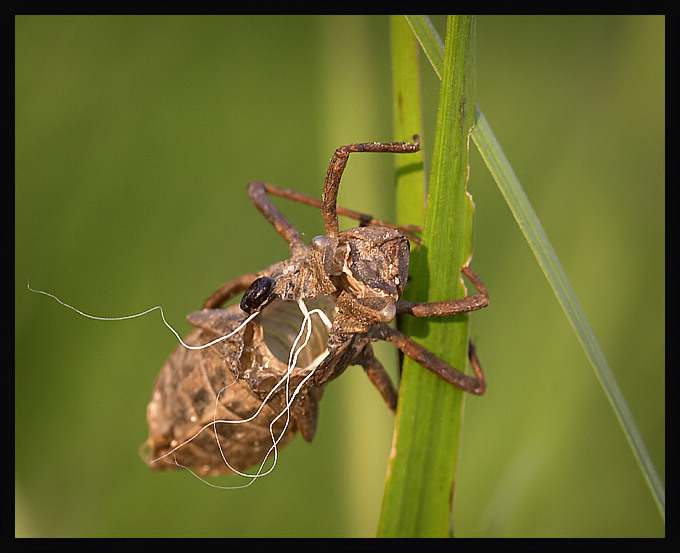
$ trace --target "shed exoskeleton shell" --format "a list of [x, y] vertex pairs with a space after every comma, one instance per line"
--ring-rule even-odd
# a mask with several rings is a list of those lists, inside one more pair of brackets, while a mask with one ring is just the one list
[[[175, 348], [159, 374], [147, 413], [150, 436], [144, 447], [143, 457], [155, 470], [170, 470], [185, 466], [202, 476], [216, 475], [261, 465], [266, 457], [273, 458], [273, 444], [284, 446], [299, 429], [306, 440], [311, 441], [314, 435], [322, 387], [303, 386], [296, 395], [287, 414], [286, 405], [300, 384], [327, 354], [328, 328], [320, 317], [312, 314], [310, 339], [297, 357], [297, 361], [286, 382], [291, 347], [302, 326], [303, 315], [296, 301], [285, 301], [277, 298], [244, 327], [230, 337], [204, 349], [190, 350], [181, 345]], [[197, 328], [184, 340], [188, 345], [199, 346], [231, 333], [246, 320], [247, 315], [237, 304], [223, 309], [206, 309], [190, 314], [186, 319]], [[304, 302], [309, 310], [321, 308], [331, 322], [335, 314], [334, 299], [317, 294]], [[281, 273], [284, 263], [279, 263], [264, 271], [263, 275]], [[215, 442], [219, 435], [220, 447]]]
[[[299, 193], [260, 182], [251, 182], [247, 190], [253, 203], [290, 246], [291, 257], [260, 272], [243, 275], [223, 285], [207, 299], [202, 310], [187, 316], [195, 329], [185, 341], [190, 345], [202, 345], [224, 336], [230, 336], [202, 350], [177, 346], [160, 372], [147, 413], [150, 435], [144, 446], [144, 458], [154, 469], [164, 470], [187, 467], [204, 476], [244, 470], [261, 464], [299, 431], [308, 442], [314, 438], [323, 387], [351, 365], [361, 365], [391, 411], [396, 410], [397, 392], [385, 370], [373, 352], [371, 341], [386, 340], [444, 380], [470, 393], [483, 394], [487, 386], [475, 349], [470, 342], [469, 357], [475, 377], [455, 369], [389, 324], [398, 313], [421, 317], [456, 315], [487, 306], [489, 294], [478, 276], [467, 266], [460, 269], [476, 288], [477, 293], [464, 298], [440, 302], [410, 302], [399, 299], [408, 280], [409, 239], [417, 243], [413, 227], [398, 227], [337, 205], [338, 186], [350, 152], [382, 152], [407, 153], [419, 150], [418, 136], [411, 142], [349, 144], [337, 149], [329, 165], [321, 201]], [[305, 244], [299, 232], [269, 199], [270, 193], [321, 208], [326, 234]], [[339, 231], [338, 213], [360, 220], [362, 227]], [[311, 324], [309, 342], [301, 349], [296, 340], [299, 333], [305, 334], [307, 321]], [[224, 302], [244, 291], [240, 306], [222, 307]], [[314, 313], [306, 320], [304, 314], [319, 308], [324, 316]]]

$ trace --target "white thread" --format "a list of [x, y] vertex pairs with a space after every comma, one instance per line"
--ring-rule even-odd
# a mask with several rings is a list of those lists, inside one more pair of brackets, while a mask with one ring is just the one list
[[[209, 486], [220, 489], [241, 489], [249, 486], [258, 478], [270, 474], [275, 467], [278, 457], [277, 445], [284, 435], [290, 421], [290, 410], [292, 403], [303, 386], [312, 375], [322, 360], [322, 356], [317, 357], [312, 363], [310, 372], [301, 381], [289, 398], [290, 376], [295, 368], [300, 353], [307, 345], [311, 335], [312, 326], [311, 319], [312, 314], [317, 314], [328, 329], [333, 325], [323, 310], [315, 309], [309, 311], [302, 300], [298, 300], [298, 305], [304, 317], [298, 333], [291, 346], [286, 374], [275, 385], [252, 416], [246, 419], [235, 420], [215, 419], [201, 428], [191, 437], [151, 462], [154, 463], [172, 454], [176, 465], [188, 471], [195, 477]], [[282, 411], [271, 421], [269, 427], [272, 444], [255, 474], [244, 473], [231, 466], [224, 455], [217, 433], [216, 424], [242, 424], [255, 419], [275, 392], [285, 382], [286, 388], [286, 404]], [[225, 465], [236, 474], [250, 479], [249, 483], [238, 486], [222, 486], [213, 484], [198, 475], [188, 467], [179, 463], [174, 456], [174, 452], [186, 445], [211, 426], [213, 427], [217, 444]], [[193, 346], [186, 344], [175, 330], [166, 320], [161, 306], [156, 306], [136, 314], [117, 317], [99, 317], [84, 312], [64, 302], [51, 293], [33, 288], [27, 282], [27, 287], [30, 291], [50, 297], [62, 305], [87, 318], [104, 321], [119, 321], [140, 317], [155, 310], [159, 310], [163, 323], [172, 332], [183, 347], [192, 350], [204, 349], [222, 341], [237, 333], [260, 312], [255, 312], [248, 317], [233, 331], [201, 346]], [[286, 422], [277, 439], [274, 435], [273, 425], [286, 413]], [[274, 455], [272, 466], [264, 472], [262, 471], [273, 449]], [[220, 395], [229, 385], [222, 388], [216, 395], [215, 416]], [[306, 336], [303, 343], [296, 349], [297, 345], [306, 328]]]
[[186, 344], [175, 330], [167, 321], [164, 316], [163, 310], [161, 306], [156, 306], [142, 312], [136, 314], [118, 317], [101, 317], [88, 314], [64, 302], [54, 295], [45, 291], [34, 289], [27, 282], [27, 288], [33, 292], [45, 295], [52, 298], [62, 305], [87, 318], [104, 321], [117, 321], [131, 319], [140, 317], [155, 310], [159, 310], [162, 320], [165, 325], [175, 336], [182, 346], [187, 349], [194, 350], [204, 349], [229, 338], [238, 332], [260, 312], [253, 313], [240, 324], [235, 330], [212, 341], [199, 346], [193, 346]]

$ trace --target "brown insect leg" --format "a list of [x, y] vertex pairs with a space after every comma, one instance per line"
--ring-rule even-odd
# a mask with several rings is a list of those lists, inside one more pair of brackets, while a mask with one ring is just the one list
[[304, 440], [308, 442], [312, 442], [316, 431], [319, 407], [319, 403], [322, 395], [322, 389], [318, 388], [306, 388], [296, 397], [291, 406], [291, 415], [295, 422]]
[[[398, 226], [388, 222], [373, 218], [371, 215], [363, 213], [341, 206], [336, 206], [336, 214], [344, 216], [359, 221], [362, 226], [377, 226], [390, 228], [398, 230], [415, 243], [420, 244], [420, 239], [415, 233], [422, 233], [422, 228], [415, 225], [408, 225]], [[321, 200], [297, 191], [266, 183], [264, 184], [267, 194], [273, 195], [317, 208], [321, 208], [322, 204]]]
[[381, 339], [392, 343], [406, 355], [447, 382], [466, 392], [481, 396], [486, 391], [486, 384], [480, 362], [476, 354], [476, 349], [473, 344], [469, 342], [468, 354], [475, 377], [470, 376], [452, 367], [445, 362], [398, 330], [383, 323], [372, 325], [369, 335], [372, 339]]
[[480, 309], [487, 306], [489, 301], [489, 293], [485, 286], [477, 274], [468, 266], [463, 266], [462, 271], [475, 287], [478, 293], [464, 298], [453, 300], [437, 302], [411, 302], [404, 300], [399, 300], [396, 305], [397, 312], [410, 314], [419, 317], [425, 317], [446, 316], [466, 313]]
[[209, 297], [203, 304], [203, 309], [214, 309], [219, 307], [231, 298], [247, 289], [253, 281], [257, 279], [259, 275], [256, 273], [248, 273], [232, 280], [224, 284]]
[[289, 243], [292, 257], [296, 255], [296, 250], [302, 247], [306, 247], [303, 241], [300, 233], [278, 209], [267, 196], [266, 186], [263, 182], [254, 181], [249, 183], [248, 188], [248, 195], [257, 208], [264, 216], [281, 236]]
[[358, 361], [364, 369], [371, 382], [380, 393], [388, 407], [392, 412], [396, 412], [398, 394], [387, 372], [383, 366], [373, 353], [373, 349], [368, 343], [361, 357]]
[[382, 143], [378, 142], [366, 143], [355, 143], [343, 146], [336, 150], [330, 162], [323, 188], [321, 209], [327, 236], [336, 237], [339, 232], [337, 204], [337, 199], [340, 181], [350, 154], [354, 152], [377, 152], [408, 153], [417, 152], [420, 148], [419, 136], [415, 135], [412, 143], [402, 142]]

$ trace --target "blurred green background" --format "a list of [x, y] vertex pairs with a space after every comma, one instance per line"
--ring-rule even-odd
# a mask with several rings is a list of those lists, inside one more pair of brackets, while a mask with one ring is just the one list
[[[91, 321], [26, 288], [26, 282], [99, 317], [129, 314], [161, 304], [169, 321], [183, 334], [190, 329], [184, 318], [224, 281], [287, 257], [287, 246], [249, 203], [246, 182], [263, 180], [318, 196], [333, 149], [350, 141], [393, 140], [388, 16], [17, 16], [15, 22], [15, 526], [16, 536], [104, 537], [109, 536], [375, 536], [394, 421], [359, 367], [351, 369], [326, 389], [316, 439], [311, 446], [298, 437], [282, 450], [275, 472], [242, 491], [216, 491], [183, 472], [154, 474], [136, 452], [147, 436], [145, 413], [156, 375], [176, 341], [156, 314], [125, 322]], [[477, 101], [497, 136], [535, 208], [600, 341], [661, 476], [665, 481], [665, 168], [665, 19], [659, 16], [479, 16], [477, 23]], [[467, 397], [454, 509], [457, 536], [663, 536], [666, 530], [616, 419], [576, 339], [478, 153], [472, 153], [470, 187], [476, 206], [474, 266], [491, 291], [491, 307], [471, 316], [471, 329], [490, 383], [486, 397]], [[392, 157], [359, 154], [350, 161], [341, 190], [340, 203], [393, 220]], [[424, 57], [421, 65], [426, 156], [430, 160], [439, 83]], [[286, 202], [277, 202], [309, 239], [323, 230], [318, 211]], [[397, 356], [389, 346], [378, 350], [393, 372]], [[240, 484], [234, 477], [220, 477], [218, 484]], [[445, 20], [432, 18], [443, 37]]]

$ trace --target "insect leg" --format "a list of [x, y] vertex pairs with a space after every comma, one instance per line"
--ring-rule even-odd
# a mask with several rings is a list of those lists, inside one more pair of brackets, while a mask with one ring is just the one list
[[[416, 233], [422, 233], [422, 228], [415, 225], [406, 225], [400, 226], [384, 221], [375, 218], [371, 215], [363, 213], [341, 206], [336, 206], [336, 214], [344, 216], [359, 221], [361, 226], [375, 226], [391, 228], [398, 230], [415, 243], [420, 243], [420, 240]], [[322, 208], [322, 201], [316, 198], [294, 190], [264, 183], [266, 193], [307, 205], [318, 208]]]
[[388, 407], [392, 412], [396, 412], [398, 394], [386, 370], [374, 354], [371, 345], [367, 344], [362, 353], [362, 357], [357, 361], [364, 369], [371, 382], [380, 393]]
[[399, 142], [383, 143], [379, 142], [363, 143], [355, 143], [343, 146], [337, 149], [331, 159], [324, 184], [321, 209], [327, 236], [336, 237], [339, 232], [337, 204], [337, 199], [340, 181], [350, 154], [354, 152], [380, 152], [403, 153], [413, 153], [420, 149], [419, 137], [415, 135], [412, 142]]
[[464, 391], [477, 395], [482, 395], [486, 389], [486, 384], [480, 362], [477, 356], [475, 346], [469, 341], [468, 354], [475, 377], [467, 375], [451, 366], [398, 330], [383, 323], [377, 323], [370, 328], [369, 336], [373, 339], [380, 339], [392, 343], [406, 355], [447, 382]]
[[437, 302], [411, 302], [404, 300], [399, 300], [396, 305], [397, 313], [405, 313], [419, 317], [425, 317], [446, 316], [466, 313], [480, 309], [487, 306], [489, 301], [489, 293], [485, 286], [477, 274], [468, 266], [464, 266], [462, 269], [463, 274], [472, 282], [478, 293], [460, 299]]
[[291, 416], [295, 421], [302, 436], [307, 442], [311, 442], [315, 434], [318, 416], [319, 404], [322, 394], [322, 389], [311, 387], [303, 389], [302, 393], [298, 395], [291, 405]]
[[300, 233], [278, 209], [267, 196], [266, 186], [263, 182], [254, 181], [249, 183], [248, 188], [248, 195], [258, 209], [265, 217], [280, 235], [289, 243], [291, 251], [291, 255], [295, 257], [295, 250], [306, 247], [303, 241]]

